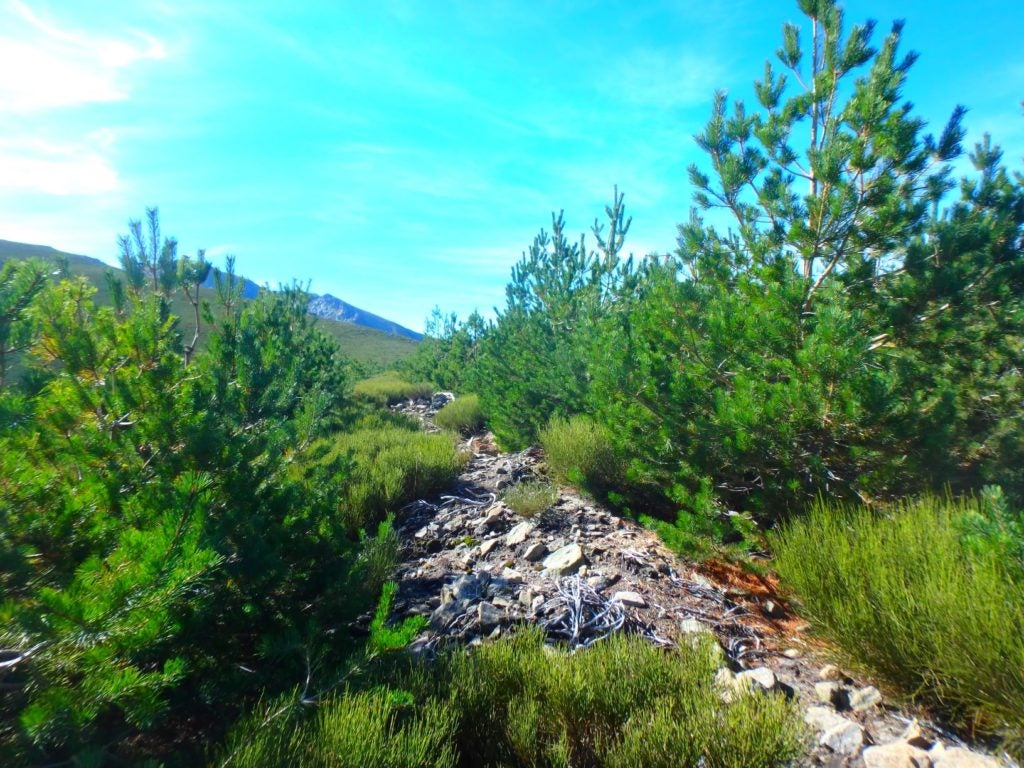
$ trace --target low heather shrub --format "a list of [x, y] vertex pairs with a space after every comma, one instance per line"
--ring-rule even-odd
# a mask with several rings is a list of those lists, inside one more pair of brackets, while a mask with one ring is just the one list
[[981, 500], [953, 500], [928, 497], [876, 511], [821, 502], [806, 518], [794, 521], [774, 537], [777, 570], [802, 603], [804, 613], [855, 663], [878, 674], [916, 700], [935, 709], [957, 725], [1007, 738], [1009, 748], [1020, 756], [1024, 742], [1024, 586], [1018, 560], [1008, 556], [1000, 538], [983, 539], [975, 522], [987, 518]]

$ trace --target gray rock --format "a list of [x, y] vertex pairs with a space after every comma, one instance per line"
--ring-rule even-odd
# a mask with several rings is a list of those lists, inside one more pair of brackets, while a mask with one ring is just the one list
[[934, 768], [998, 768], [999, 762], [993, 758], [973, 752], [960, 747], [945, 748], [939, 743], [928, 752]]
[[513, 527], [510, 532], [506, 535], [505, 542], [508, 547], [514, 547], [524, 542], [535, 527], [529, 522], [522, 522]]
[[422, 540], [423, 539], [433, 535], [437, 530], [438, 528], [436, 524], [432, 522], [424, 526], [414, 533], [414, 538]]
[[485, 541], [480, 544], [480, 556], [485, 557], [499, 545], [500, 539], [496, 537]]
[[826, 746], [835, 752], [846, 755], [855, 753], [863, 744], [863, 729], [857, 724], [837, 714], [832, 708], [815, 706], [808, 708], [804, 718], [806, 723], [820, 733], [818, 743]]
[[894, 742], [886, 745], [869, 747], [863, 751], [862, 758], [866, 768], [930, 768], [933, 764], [927, 752], [904, 742]]
[[855, 722], [843, 719], [843, 723], [838, 723], [820, 736], [819, 743], [830, 748], [834, 752], [845, 755], [851, 755], [860, 750], [864, 742], [864, 735], [863, 728]]
[[537, 542], [528, 546], [523, 553], [523, 558], [528, 562], [535, 562], [541, 560], [548, 552], [547, 546], [541, 542]]
[[647, 604], [643, 596], [636, 592], [632, 591], [618, 591], [613, 594], [611, 598], [611, 602], [617, 602], [625, 606], [638, 607], [646, 607]]
[[679, 622], [679, 629], [683, 634], [696, 635], [706, 634], [713, 637], [715, 632], [705, 623], [695, 619], [685, 619]]
[[452, 600], [442, 604], [432, 612], [429, 620], [430, 626], [440, 631], [445, 631], [452, 622], [466, 612], [466, 603], [461, 600]]
[[815, 730], [816, 733], [821, 733], [838, 724], [846, 722], [846, 719], [837, 714], [831, 707], [813, 706], [807, 709], [804, 716], [804, 721]]
[[479, 523], [478, 530], [487, 531], [493, 530], [499, 527], [502, 523], [502, 513], [500, 508], [498, 509], [492, 509]]
[[578, 544], [569, 544], [562, 547], [551, 554], [543, 561], [543, 567], [560, 575], [567, 575], [575, 572], [584, 562], [584, 556], [582, 550]]
[[766, 690], [771, 690], [775, 688], [776, 684], [776, 677], [772, 670], [763, 666], [752, 669], [743, 671], [737, 674], [737, 680], [744, 684], [755, 684]]
[[785, 610], [779, 604], [771, 600], [767, 600], [762, 606], [762, 611], [768, 618], [775, 619], [780, 619], [785, 618], [786, 614]]
[[870, 686], [866, 686], [850, 693], [849, 698], [849, 707], [855, 711], [859, 711], [867, 709], [881, 702], [881, 695], [877, 688]]
[[586, 578], [586, 583], [596, 591], [602, 591], [607, 585], [607, 581], [602, 575], [593, 575]]
[[480, 602], [477, 607], [477, 615], [478, 621], [482, 629], [487, 630], [497, 625], [502, 620], [502, 611], [498, 608], [490, 603], [486, 602]]
[[829, 703], [838, 710], [844, 710], [849, 709], [849, 694], [837, 681], [822, 681], [815, 684], [814, 689], [819, 700], [825, 703]]

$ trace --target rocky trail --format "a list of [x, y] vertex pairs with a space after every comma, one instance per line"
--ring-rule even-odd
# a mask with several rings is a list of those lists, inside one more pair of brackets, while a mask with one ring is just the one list
[[[827, 652], [777, 594], [775, 582], [724, 562], [690, 563], [669, 550], [654, 533], [563, 487], [551, 508], [529, 519], [517, 515], [501, 501], [503, 491], [514, 483], [540, 478], [545, 470], [539, 448], [513, 454], [500, 452], [488, 433], [465, 440], [462, 447], [472, 456], [457, 483], [439, 498], [419, 500], [405, 507], [395, 520], [402, 545], [394, 618], [423, 615], [430, 625], [412, 644], [412, 653], [429, 655], [452, 640], [473, 646], [505, 634], [526, 623], [540, 625], [549, 637], [578, 649], [617, 631], [634, 632], [664, 647], [705, 633], [714, 637], [723, 652], [716, 682], [725, 698], [744, 686], [797, 698], [815, 743], [805, 765], [940, 768], [1013, 765], [974, 751], [924, 717], [893, 705], [870, 681], [851, 677], [830, 662]], [[443, 395], [397, 407], [422, 420], [427, 430], [435, 429], [430, 417], [451, 397]]]

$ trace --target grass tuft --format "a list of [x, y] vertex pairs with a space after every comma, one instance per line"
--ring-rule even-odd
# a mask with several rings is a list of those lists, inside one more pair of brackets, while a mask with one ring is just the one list
[[387, 766], [415, 768], [434, 766], [586, 766], [624, 768], [750, 768], [787, 765], [806, 750], [806, 736], [797, 705], [783, 696], [752, 691], [725, 704], [712, 680], [719, 661], [712, 642], [665, 651], [640, 638], [617, 635], [575, 654], [545, 645], [543, 633], [533, 627], [469, 651], [459, 648], [441, 655], [435, 662], [386, 668], [385, 683], [367, 693], [349, 691], [323, 703], [315, 714], [301, 711], [271, 723], [254, 716], [235, 729], [228, 745], [236, 766]]
[[478, 396], [472, 394], [459, 397], [445, 405], [435, 416], [434, 421], [439, 427], [463, 434], [471, 434], [480, 430], [484, 424], [484, 417], [480, 405]]
[[544, 646], [542, 633], [534, 629], [479, 648], [470, 654], [456, 653], [443, 662], [440, 674], [451, 681], [450, 695], [459, 715], [458, 743], [463, 765], [581, 765], [634, 767], [647, 766], [770, 766], [786, 764], [803, 750], [803, 731], [795, 706], [780, 696], [753, 694], [724, 705], [712, 682], [718, 660], [709, 645], [664, 651], [639, 638], [616, 635], [586, 650], [572, 654]]
[[503, 502], [517, 514], [524, 517], [532, 517], [543, 512], [552, 506], [558, 500], [558, 491], [552, 484], [540, 481], [528, 481], [513, 484], [503, 493]]
[[351, 531], [372, 528], [389, 513], [408, 502], [442, 490], [454, 481], [465, 465], [468, 456], [458, 451], [451, 433], [428, 434], [395, 426], [381, 426], [336, 436], [322, 460], [347, 459], [349, 476], [339, 507]]
[[353, 393], [360, 398], [382, 406], [396, 404], [406, 400], [412, 400], [432, 396], [434, 386], [427, 382], [410, 383], [402, 379], [398, 372], [389, 371], [354, 384]]
[[554, 418], [541, 432], [540, 440], [553, 476], [560, 482], [570, 483], [598, 497], [602, 497], [609, 491], [623, 486], [623, 466], [614, 449], [608, 430], [587, 417], [575, 416], [569, 419]]
[[777, 569], [786, 583], [794, 590], [808, 617], [855, 663], [874, 672], [957, 725], [1004, 738], [1018, 757], [1024, 744], [1024, 582], [1019, 563], [997, 538], [984, 545], [973, 522], [986, 515], [981, 501], [957, 501], [930, 497], [879, 511], [820, 502], [807, 518], [795, 521], [774, 537]]

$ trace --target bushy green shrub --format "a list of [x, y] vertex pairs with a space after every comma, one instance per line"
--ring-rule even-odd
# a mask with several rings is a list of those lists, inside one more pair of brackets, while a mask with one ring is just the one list
[[429, 434], [389, 425], [372, 429], [361, 429], [332, 438], [328, 451], [322, 461], [341, 460], [349, 462], [349, 479], [341, 495], [340, 512], [350, 530], [354, 531], [372, 526], [405, 503], [444, 489], [456, 478], [466, 463], [467, 456], [459, 452], [450, 434]]
[[437, 425], [445, 429], [464, 434], [471, 434], [481, 429], [484, 424], [484, 417], [478, 396], [471, 394], [458, 397], [438, 411], [434, 419]]
[[375, 569], [393, 557], [393, 538], [360, 541], [347, 534], [334, 509], [347, 477], [343, 465], [308, 461], [310, 445], [328, 433], [347, 406], [344, 360], [306, 315], [307, 296], [292, 287], [245, 303], [225, 284], [207, 348], [187, 353], [165, 293], [116, 284], [114, 307], [96, 306], [93, 289], [80, 279], [47, 286], [30, 305], [37, 337], [30, 363], [45, 372], [45, 385], [19, 394], [0, 389], [1, 410], [19, 417], [0, 425], [0, 581], [5, 598], [0, 609], [0, 647], [17, 661], [0, 669], [0, 752], [9, 764], [136, 764], [164, 758], [172, 742], [185, 763], [250, 701], [287, 690], [305, 675], [310, 657], [327, 667], [344, 664], [354, 640], [344, 628], [374, 600]]
[[980, 501], [955, 501], [930, 497], [878, 511], [819, 502], [806, 519], [793, 522], [774, 537], [777, 570], [796, 594], [806, 616], [854, 662], [873, 671], [914, 698], [938, 710], [955, 723], [1016, 740], [1018, 753], [1024, 744], [1024, 588], [1016, 559], [1008, 558], [1000, 541], [979, 539], [977, 531], [967, 532], [963, 524], [986, 514]]
[[787, 765], [807, 748], [797, 705], [781, 696], [750, 692], [724, 704], [713, 680], [719, 656], [709, 643], [665, 651], [640, 638], [617, 635], [576, 653], [546, 646], [540, 630], [529, 629], [467, 652], [460, 648], [446, 652], [434, 664], [387, 665], [364, 681], [377, 687], [369, 692], [348, 691], [321, 703], [314, 714], [288, 703], [267, 705], [234, 729], [227, 751], [231, 758], [217, 763], [226, 766], [413, 766], [520, 767], [577, 765], [624, 768], [766, 767]]
[[556, 487], [549, 483], [541, 481], [524, 481], [512, 485], [506, 489], [502, 497], [505, 504], [517, 514], [524, 517], [532, 517], [551, 507], [558, 500], [558, 491]]
[[389, 371], [356, 383], [353, 388], [353, 393], [358, 397], [379, 405], [392, 405], [408, 400], [430, 397], [433, 392], [433, 385], [428, 382], [409, 382], [403, 379], [397, 372]]
[[457, 763], [453, 743], [457, 722], [453, 710], [442, 702], [430, 701], [413, 711], [402, 698], [386, 690], [366, 692], [345, 692], [319, 702], [313, 714], [296, 710], [267, 722], [267, 718], [290, 704], [286, 703], [265, 707], [235, 728], [226, 748], [228, 758], [218, 760], [211, 765], [235, 768], [417, 768], [453, 768]]
[[457, 741], [462, 765], [581, 765], [604, 766], [756, 766], [785, 765], [801, 752], [803, 734], [796, 707], [780, 696], [746, 695], [726, 706], [712, 683], [718, 658], [708, 645], [664, 651], [639, 638], [617, 635], [575, 654], [544, 647], [542, 634], [532, 629], [466, 653], [455, 653], [443, 660], [437, 676], [449, 682], [446, 688], [459, 719]]
[[620, 487], [624, 483], [623, 465], [612, 444], [609, 430], [586, 416], [552, 419], [539, 435], [548, 465], [554, 477], [559, 481], [573, 484], [600, 497], [610, 490]]

